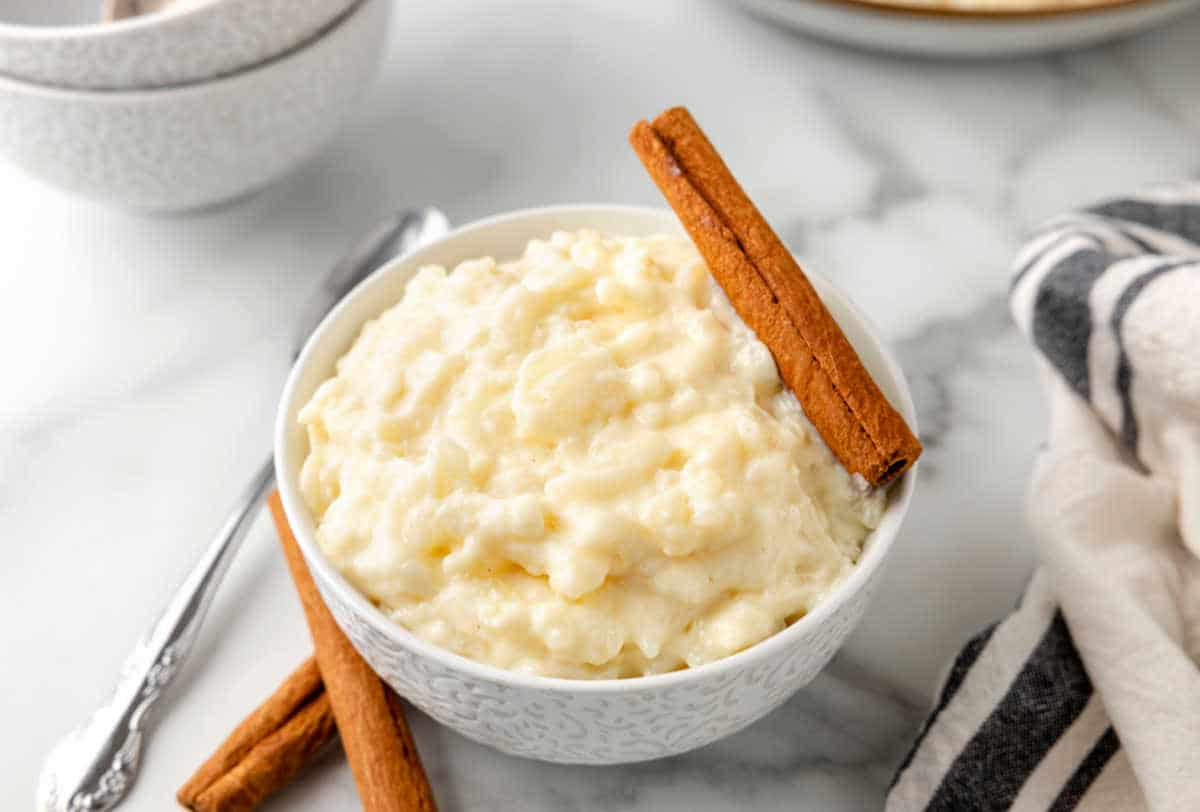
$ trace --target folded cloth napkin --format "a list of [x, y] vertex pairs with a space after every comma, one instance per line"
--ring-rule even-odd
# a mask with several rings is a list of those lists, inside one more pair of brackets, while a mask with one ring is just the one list
[[1029, 498], [1029, 517], [1038, 546], [1039, 566], [1014, 613], [968, 642], [950, 668], [933, 710], [896, 776], [888, 798], [888, 810], [1200, 810], [1200, 228], [1200, 184], [1188, 184], [1111, 201], [1053, 221], [1018, 256], [1009, 302], [1016, 321], [1039, 355], [1051, 408], [1049, 439], [1035, 467]]

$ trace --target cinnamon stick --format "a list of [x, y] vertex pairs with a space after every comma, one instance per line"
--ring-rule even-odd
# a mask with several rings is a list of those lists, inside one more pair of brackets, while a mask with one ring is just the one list
[[669, 108], [652, 122], [638, 121], [629, 135], [631, 145], [688, 232], [739, 315], [772, 352], [785, 383], [795, 392], [809, 420], [847, 470], [861, 475], [869, 484], [880, 487], [900, 475], [921, 455], [921, 444], [876, 384], [794, 258], [741, 187], [685, 107]]
[[312, 760], [337, 735], [334, 719], [315, 658], [310, 658], [293, 672], [273, 694], [239, 724], [217, 750], [177, 792], [179, 804], [197, 812], [246, 812], [255, 808], [270, 794], [285, 785]]
[[138, 4], [137, 0], [103, 0], [101, 7], [101, 22], [111, 22], [135, 16], [141, 13]]
[[299, 595], [314, 643], [316, 658], [365, 812], [436, 812], [436, 804], [400, 702], [357, 652], [338, 626], [319, 593], [288, 524], [277, 491], [269, 498], [269, 505], [288, 564]]

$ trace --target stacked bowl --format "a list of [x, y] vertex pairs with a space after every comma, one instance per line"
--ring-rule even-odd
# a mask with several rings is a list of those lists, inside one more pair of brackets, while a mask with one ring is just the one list
[[[162, 211], [197, 209], [244, 196], [270, 184], [304, 161], [330, 140], [374, 73], [383, 50], [390, 0], [182, 0], [154, 12], [111, 22], [99, 22], [100, 0], [0, 0], [0, 154], [33, 176], [65, 190], [126, 207]], [[97, 20], [81, 25], [68, 24], [73, 20]]]

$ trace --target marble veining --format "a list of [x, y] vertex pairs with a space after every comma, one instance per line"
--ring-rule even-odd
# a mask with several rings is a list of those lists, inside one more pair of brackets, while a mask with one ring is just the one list
[[[28, 808], [39, 762], [53, 740], [105, 697], [127, 648], [151, 621], [267, 448], [274, 404], [285, 373], [293, 319], [313, 282], [373, 219], [402, 205], [434, 202], [459, 222], [516, 207], [567, 201], [659, 202], [623, 139], [631, 122], [673, 103], [688, 103], [764, 209], [810, 267], [843, 285], [895, 346], [913, 384], [927, 450], [912, 511], [864, 620], [829, 668], [793, 700], [741, 733], [685, 756], [617, 769], [555, 766], [500, 755], [414, 714], [416, 736], [444, 810], [565, 810], [876, 809], [953, 651], [967, 636], [1011, 607], [1033, 563], [1032, 542], [1022, 517], [1027, 476], [1045, 425], [1032, 356], [1007, 317], [1008, 263], [1029, 228], [1069, 206], [1151, 182], [1197, 175], [1200, 132], [1200, 19], [1195, 15], [1131, 40], [1057, 57], [975, 63], [908, 60], [850, 50], [776, 30], [717, 0], [632, 2], [400, 3], [390, 23], [390, 48], [381, 76], [343, 134], [312, 163], [276, 187], [229, 208], [185, 218], [149, 218], [102, 208], [52, 192], [0, 164], [0, 293], [7, 305], [0, 327], [0, 536], [3, 541], [0, 710], [18, 735], [0, 743], [0, 808]], [[260, 520], [234, 566], [187, 667], [167, 693], [128, 810], [158, 810], [219, 739], [311, 646], [267, 522]], [[274, 809], [355, 809], [353, 781], [336, 751], [280, 797]]]

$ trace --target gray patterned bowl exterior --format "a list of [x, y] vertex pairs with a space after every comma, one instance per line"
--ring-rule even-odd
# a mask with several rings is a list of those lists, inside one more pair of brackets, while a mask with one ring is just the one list
[[[517, 256], [529, 240], [562, 229], [590, 228], [613, 234], [644, 235], [682, 230], [670, 211], [613, 205], [553, 206], [502, 215], [472, 224], [379, 270], [350, 293], [322, 322], [303, 350], [286, 384], [277, 416], [274, 445], [277, 479], [284, 508], [313, 577], [338, 623], [364, 658], [396, 691], [432, 717], [472, 739], [516, 755], [562, 763], [607, 764], [641, 761], [684, 752], [735, 732], [770, 712], [812, 679], [830, 659], [862, 617], [916, 485], [912, 471], [892, 486], [881, 525], [868, 539], [857, 567], [808, 614], [777, 634], [737, 654], [703, 666], [667, 674], [623, 680], [563, 680], [517, 674], [466, 659], [421, 640], [379, 612], [324, 556], [316, 542], [314, 521], [298, 491], [299, 470], [308, 451], [307, 437], [295, 416], [357, 336], [362, 324], [399, 300], [410, 277], [425, 264], [452, 266], [473, 256]], [[915, 428], [912, 400], [900, 369], [859, 311], [831, 285], [813, 274], [813, 284], [889, 398]]]
[[473, 674], [419, 655], [376, 627], [318, 579], [318, 586], [336, 621], [369, 664], [394, 690], [430, 716], [467, 737], [510, 754], [558, 763], [615, 764], [642, 761], [683, 753], [732, 734], [773, 711], [818, 674], [862, 617], [880, 571], [876, 569], [869, 582], [824, 621], [764, 658], [743, 660], [737, 667], [697, 681], [684, 681], [662, 687], [638, 687], [634, 681], [626, 691], [596, 693], [519, 685]]
[[52, 89], [8, 79], [0, 79], [0, 153], [29, 174], [64, 190], [125, 207], [148, 210], [185, 210], [208, 206], [261, 189], [297, 166], [330, 140], [374, 74], [382, 51], [390, 0], [367, 0], [321, 38], [284, 58], [225, 79], [173, 89], [132, 92], [74, 91]]
[[213, 0], [178, 12], [154, 14], [109, 24], [66, 27], [33, 27], [0, 24], [0, 73], [21, 80], [68, 88], [95, 89], [140, 89], [170, 86], [211, 79], [264, 62], [309, 40], [344, 14], [357, 0]]

